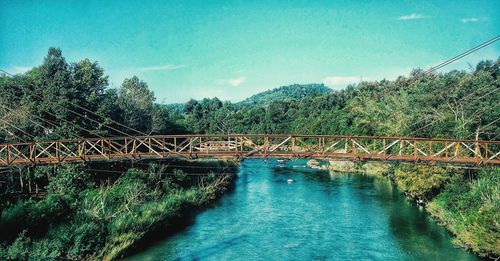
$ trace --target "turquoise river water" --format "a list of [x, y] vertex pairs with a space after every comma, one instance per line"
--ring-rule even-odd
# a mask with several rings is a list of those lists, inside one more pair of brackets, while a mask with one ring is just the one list
[[305, 161], [290, 161], [283, 165], [278, 164], [276, 160], [255, 160], [249, 159], [241, 163], [234, 190], [228, 192], [213, 206], [197, 214], [193, 222], [174, 234], [127, 258], [127, 260], [388, 260], [478, 260], [475, 256], [453, 245], [451, 236], [428, 215], [423, 208], [408, 202], [399, 190], [385, 178], [376, 177], [359, 174], [342, 174], [308, 169], [304, 167]]

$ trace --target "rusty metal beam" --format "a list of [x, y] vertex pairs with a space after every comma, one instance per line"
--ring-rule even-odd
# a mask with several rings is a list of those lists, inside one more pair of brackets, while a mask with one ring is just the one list
[[129, 160], [137, 157], [142, 158], [159, 159], [172, 157], [195, 158], [232, 158], [267, 157], [345, 159], [405, 161], [440, 162], [453, 164], [500, 165], [500, 141], [486, 141], [397, 137], [357, 136], [322, 135], [249, 134], [215, 134], [213, 135], [160, 135], [150, 136], [97, 138], [47, 141], [28, 143], [0, 144], [0, 166], [6, 166], [32, 164], [57, 164], [65, 162], [74, 162], [108, 160]]

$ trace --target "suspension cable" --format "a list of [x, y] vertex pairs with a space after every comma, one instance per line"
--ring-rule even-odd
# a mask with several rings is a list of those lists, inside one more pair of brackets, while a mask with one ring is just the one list
[[21, 132], [27, 136], [33, 139], [35, 138], [34, 136], [28, 133], [14, 125], [8, 122], [3, 119], [0, 119], [0, 121], [7, 125], [12, 127], [17, 130]]
[[[84, 107], [72, 102], [68, 100], [64, 102], [66, 102], [72, 105], [89, 113], [110, 121], [118, 125], [126, 128], [142, 135], [147, 136], [147, 134], [125, 125], [114, 120], [108, 117], [101, 115], [90, 110]], [[11, 76], [15, 76], [14, 75], [2, 69], [0, 69], [2, 72]], [[111, 129], [115, 130], [117, 130], [107, 125], [105, 124], [103, 125]], [[33, 83], [27, 83], [29, 84], [33, 87], [37, 88], [37, 86], [32, 84]], [[35, 93], [33, 94], [40, 98], [41, 96]], [[84, 118], [91, 119], [87, 117], [86, 117]], [[72, 111], [69, 109], [68, 109], [68, 110]], [[131, 135], [126, 135], [129, 136]]]
[[[61, 126], [57, 126], [49, 121], [38, 116], [32, 113], [28, 112], [28, 114], [34, 117], [38, 118], [56, 128], [60, 127]], [[40, 127], [45, 130], [46, 128], [46, 127], [39, 123], [29, 118], [28, 117], [28, 121]], [[11, 112], [14, 110], [0, 103], [0, 106], [4, 108], [9, 112]], [[58, 136], [60, 137], [58, 138], [65, 139], [65, 137], [57, 133], [53, 133]], [[73, 135], [75, 138], [79, 138], [77, 136]]]

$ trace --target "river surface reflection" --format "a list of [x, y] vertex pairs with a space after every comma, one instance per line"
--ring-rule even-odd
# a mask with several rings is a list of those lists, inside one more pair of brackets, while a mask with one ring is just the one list
[[[290, 161], [283, 166], [272, 159], [267, 160], [247, 159], [241, 163], [234, 190], [227, 193], [212, 207], [201, 212], [195, 217], [194, 222], [175, 234], [126, 259], [129, 260], [477, 260], [475, 256], [451, 244], [451, 237], [443, 228], [436, 224], [422, 208], [408, 202], [401, 193], [387, 179], [359, 174], [342, 174], [306, 169], [304, 160]], [[295, 182], [289, 183], [289, 178]]]

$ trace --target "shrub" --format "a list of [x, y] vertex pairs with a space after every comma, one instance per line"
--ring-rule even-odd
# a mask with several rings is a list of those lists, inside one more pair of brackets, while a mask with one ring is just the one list
[[2, 212], [0, 223], [0, 243], [0, 260], [76, 260], [87, 259], [92, 260], [117, 258], [128, 248], [157, 227], [167, 225], [173, 218], [177, 218], [196, 207], [208, 202], [227, 183], [218, 183], [219, 179], [212, 177], [206, 178], [204, 184], [197, 184], [182, 171], [176, 170], [172, 176], [167, 176], [162, 167], [152, 167], [147, 171], [131, 169], [111, 184], [95, 187], [90, 178], [79, 166], [66, 166], [60, 168], [57, 174], [49, 176], [48, 196], [40, 201], [22, 200]]
[[414, 165], [401, 165], [395, 168], [394, 174], [396, 182], [400, 188], [408, 193], [411, 197], [420, 199], [427, 201], [431, 199], [437, 195], [451, 178], [451, 172], [444, 168], [445, 167], [420, 164]]
[[31, 239], [27, 236], [26, 235], [26, 231], [23, 231], [8, 249], [6, 252], [7, 254], [7, 259], [14, 260], [26, 260], [29, 258], [30, 250]]
[[500, 224], [500, 168], [490, 168], [481, 170], [473, 182], [469, 182], [463, 176], [460, 178], [455, 178], [448, 184], [440, 195], [428, 205], [428, 209], [431, 214], [441, 220], [456, 237], [455, 241], [459, 244], [470, 248], [481, 256], [500, 257]]

